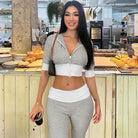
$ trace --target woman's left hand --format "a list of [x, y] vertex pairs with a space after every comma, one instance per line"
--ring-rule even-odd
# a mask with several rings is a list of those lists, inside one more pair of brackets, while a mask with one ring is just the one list
[[99, 102], [95, 102], [95, 113], [92, 118], [94, 123], [95, 124], [100, 122], [101, 118], [101, 113], [100, 102], [98, 101]]

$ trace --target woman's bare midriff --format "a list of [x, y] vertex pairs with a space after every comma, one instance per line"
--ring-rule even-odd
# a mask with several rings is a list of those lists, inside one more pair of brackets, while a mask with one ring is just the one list
[[79, 88], [83, 86], [85, 83], [81, 75], [81, 77], [73, 77], [61, 76], [57, 75], [56, 77], [55, 75], [55, 78], [53, 86], [54, 88], [64, 90], [74, 90]]

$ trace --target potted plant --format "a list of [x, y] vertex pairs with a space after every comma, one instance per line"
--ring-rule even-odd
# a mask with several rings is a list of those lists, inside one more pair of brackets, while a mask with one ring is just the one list
[[53, 17], [55, 16], [56, 18], [56, 22], [58, 22], [58, 18], [61, 14], [61, 9], [62, 11], [63, 4], [58, 1], [54, 2], [50, 2], [48, 5], [47, 9], [47, 13], [49, 20], [50, 24], [52, 24]]

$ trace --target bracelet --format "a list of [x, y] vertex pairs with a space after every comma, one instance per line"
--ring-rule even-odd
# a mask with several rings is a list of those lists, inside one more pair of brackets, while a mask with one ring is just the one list
[[100, 99], [98, 98], [93, 100], [96, 102], [100, 101]]
[[41, 103], [37, 102], [36, 101], [36, 105], [39, 105]]

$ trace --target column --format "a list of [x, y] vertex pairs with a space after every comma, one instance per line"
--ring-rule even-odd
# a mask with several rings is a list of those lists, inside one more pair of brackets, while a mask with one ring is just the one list
[[38, 24], [38, 15], [37, 4], [37, 0], [12, 0], [12, 52], [20, 54], [25, 54], [32, 49], [32, 27], [37, 26], [33, 24]]

